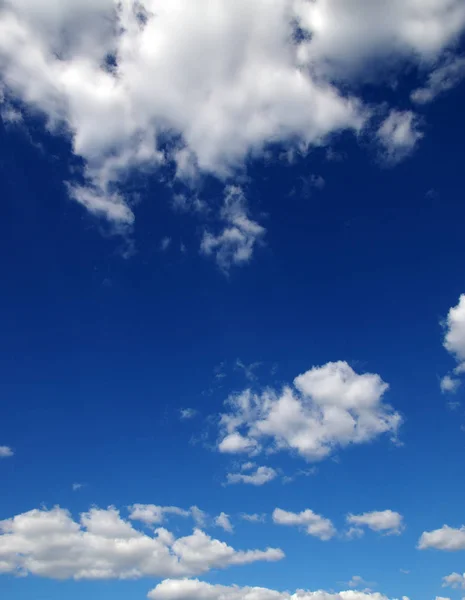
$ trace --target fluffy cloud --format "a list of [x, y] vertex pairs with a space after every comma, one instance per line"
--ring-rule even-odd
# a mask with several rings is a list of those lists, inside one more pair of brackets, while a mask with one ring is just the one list
[[442, 528], [427, 532], [423, 532], [418, 543], [418, 549], [424, 549], [433, 548], [441, 550], [452, 551], [465, 550], [465, 525], [458, 529], [444, 525]]
[[136, 520], [144, 523], [148, 525], [155, 524], [161, 524], [165, 519], [166, 515], [172, 514], [186, 517], [190, 515], [190, 511], [184, 510], [178, 507], [170, 506], [159, 506], [151, 504], [136, 504], [128, 508], [130, 511], [129, 518], [132, 520]]
[[148, 576], [165, 577], [177, 577], [204, 573], [211, 569], [250, 563], [261, 560], [274, 561], [283, 558], [284, 554], [278, 549], [237, 551], [223, 542], [213, 539], [197, 528], [191, 535], [176, 539], [170, 532], [162, 528], [156, 529], [152, 537], [133, 528], [130, 522], [123, 520], [116, 509], [111, 507], [105, 510], [93, 508], [88, 513], [81, 513], [79, 523], [73, 519], [68, 511], [56, 506], [53, 510], [37, 509], [16, 516], [0, 523], [0, 572], [21, 575], [29, 574], [58, 579], [124, 579]]
[[[174, 0], [166, 3], [158, 0], [9, 0], [0, 6], [0, 73], [8, 94], [31, 110], [45, 115], [47, 128], [54, 133], [67, 132], [74, 152], [85, 160], [84, 182], [70, 187], [70, 195], [90, 212], [108, 219], [121, 234], [133, 225], [134, 215], [129, 200], [122, 194], [120, 185], [131, 170], [153, 171], [174, 164], [178, 176], [193, 182], [199, 173], [210, 173], [224, 180], [270, 144], [280, 143], [303, 151], [326, 144], [330, 136], [344, 130], [358, 132], [368, 123], [371, 111], [350, 85], [368, 79], [378, 81], [407, 61], [424, 69], [427, 90], [444, 89], [444, 80], [451, 76], [437, 71], [439, 65], [454, 64], [454, 46], [465, 26], [465, 10], [462, 0], [391, 0], [317, 0], [310, 2], [303, 0], [220, 0], [213, 5], [207, 0]], [[228, 221], [222, 232], [205, 234], [203, 249], [217, 258], [239, 264], [246, 260], [257, 237], [263, 234], [262, 228], [243, 213], [241, 224]], [[405, 154], [418, 138], [411, 113], [390, 112], [379, 137], [395, 156]]]
[[315, 513], [311, 510], [307, 509], [299, 513], [295, 513], [276, 508], [273, 512], [272, 518], [274, 523], [281, 525], [302, 527], [307, 534], [318, 538], [324, 541], [327, 541], [336, 535], [336, 531], [331, 521]]
[[346, 519], [350, 525], [354, 525], [357, 529], [361, 527], [365, 526], [374, 531], [386, 534], [387, 535], [400, 534], [404, 528], [402, 515], [396, 512], [389, 510], [379, 511], [368, 512], [358, 515], [349, 514]]
[[6, 446], [0, 446], [0, 459], [3, 458], [5, 458], [12, 457], [14, 454], [13, 450], [10, 447]]
[[451, 587], [455, 589], [465, 589], [465, 573], [463, 574], [455, 573], [455, 572], [443, 578], [443, 587]]
[[443, 324], [445, 331], [443, 344], [447, 351], [455, 358], [457, 365], [452, 372], [445, 375], [440, 381], [440, 388], [443, 393], [455, 393], [461, 384], [460, 376], [465, 372], [465, 294], [461, 294], [457, 306], [451, 307]]
[[239, 473], [229, 473], [227, 476], [227, 484], [233, 484], [241, 483], [260, 486], [271, 481], [277, 477], [277, 471], [271, 467], [259, 466], [254, 471], [249, 473], [245, 472]]
[[[214, 585], [196, 580], [183, 579], [179, 580], [168, 579], [160, 583], [147, 596], [152, 600], [390, 600], [385, 596], [379, 593], [359, 592], [354, 590], [344, 591], [337, 593], [322, 591], [309, 591], [299, 590], [293, 594], [260, 587], [247, 587]], [[406, 596], [402, 600], [409, 600]]]
[[220, 452], [257, 454], [265, 449], [269, 451], [278, 450], [296, 451], [308, 461], [320, 460], [331, 454], [335, 449], [353, 444], [363, 444], [386, 432], [395, 440], [402, 417], [382, 400], [389, 386], [376, 374], [358, 374], [344, 361], [328, 363], [320, 367], [315, 367], [294, 379], [294, 388], [286, 387], [279, 392], [268, 388], [260, 394], [255, 394], [249, 389], [230, 397], [226, 403], [231, 411], [221, 416], [218, 448]]

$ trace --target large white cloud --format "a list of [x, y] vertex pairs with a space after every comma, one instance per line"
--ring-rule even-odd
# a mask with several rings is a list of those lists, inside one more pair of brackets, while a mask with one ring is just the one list
[[162, 528], [156, 529], [152, 536], [135, 529], [131, 523], [121, 518], [119, 511], [111, 507], [105, 510], [93, 508], [88, 512], [81, 514], [79, 521], [74, 521], [69, 512], [59, 507], [50, 510], [36, 509], [0, 522], [0, 573], [10, 573], [18, 575], [32, 574], [57, 579], [126, 579], [146, 576], [177, 577], [204, 573], [211, 569], [250, 563], [261, 560], [268, 561], [280, 560], [285, 555], [278, 549], [239, 551], [197, 529], [190, 535], [176, 539], [170, 532]]
[[12, 457], [14, 454], [13, 450], [8, 446], [0, 446], [0, 458], [5, 458]]
[[[160, 583], [147, 596], [152, 600], [389, 600], [386, 595], [376, 592], [361, 592], [353, 590], [343, 591], [337, 593], [320, 590], [316, 591], [299, 590], [293, 594], [260, 587], [247, 587], [214, 585], [196, 580], [185, 579], [177, 580], [168, 579]], [[409, 600], [405, 596], [401, 600]]]
[[446, 525], [436, 530], [423, 532], [418, 543], [418, 549], [424, 549], [433, 548], [441, 550], [452, 551], [465, 550], [465, 526], [458, 528], [453, 528]]
[[[372, 111], [346, 84], [388, 71], [391, 81], [398, 61], [409, 61], [425, 70], [426, 86], [436, 89], [445, 75], [427, 76], [454, 63], [454, 46], [465, 26], [465, 8], [461, 0], [316, 0], [310, 3], [303, 0], [219, 0], [213, 4], [207, 0], [6, 0], [0, 7], [0, 73], [8, 95], [46, 116], [48, 128], [56, 132], [68, 131], [74, 152], [85, 159], [87, 184], [70, 186], [71, 196], [96, 215], [104, 215], [121, 233], [133, 224], [134, 216], [129, 203], [117, 185], [131, 169], [154, 170], [174, 160], [178, 175], [193, 182], [200, 171], [225, 179], [248, 158], [259, 155], [267, 144], [282, 143], [301, 149], [328, 143], [331, 135], [343, 130], [358, 132], [367, 122]], [[239, 264], [260, 232], [259, 225], [250, 220], [226, 225], [224, 231], [204, 238], [203, 250], [210, 254], [231, 243], [232, 226], [241, 250], [227, 250]], [[382, 143], [395, 141], [396, 155], [412, 148], [419, 135], [410, 112], [395, 113], [380, 131]]]
[[294, 379], [294, 388], [286, 387], [279, 392], [269, 388], [257, 395], [249, 389], [230, 397], [227, 402], [230, 411], [220, 417], [220, 435], [218, 446], [219, 452], [257, 454], [265, 449], [269, 451], [278, 450], [296, 451], [307, 460], [313, 461], [323, 459], [339, 448], [352, 444], [362, 444], [370, 441], [382, 434], [387, 432], [394, 440], [402, 420], [401, 415], [382, 400], [388, 386], [378, 374], [358, 374], [345, 362], [339, 361], [311, 369]]

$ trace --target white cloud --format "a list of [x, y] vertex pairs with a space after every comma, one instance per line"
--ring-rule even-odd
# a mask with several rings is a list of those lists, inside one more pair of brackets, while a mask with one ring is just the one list
[[190, 515], [190, 511], [184, 510], [178, 507], [172, 506], [159, 506], [151, 504], [135, 504], [128, 508], [130, 512], [129, 519], [142, 522], [148, 525], [151, 524], [160, 524], [164, 522], [166, 515], [176, 515], [186, 517]]
[[356, 588], [365, 588], [364, 591], [372, 591], [368, 588], [374, 587], [375, 585], [374, 583], [370, 583], [364, 580], [364, 578], [358, 575], [354, 575], [351, 579], [351, 580], [347, 582], [348, 587], [353, 589]]
[[433, 101], [439, 95], [456, 86], [465, 75], [465, 57], [449, 57], [440, 66], [430, 73], [425, 86], [413, 91], [411, 95], [411, 100], [419, 104], [424, 104]]
[[461, 381], [460, 380], [449, 375], [445, 375], [440, 381], [440, 386], [441, 392], [446, 393], [455, 393], [461, 385]]
[[[368, 121], [371, 111], [349, 86], [363, 77], [378, 80], [406, 61], [426, 69], [425, 76], [446, 61], [454, 62], [453, 48], [465, 26], [465, 10], [462, 0], [391, 0], [316, 0], [310, 3], [303, 0], [218, 0], [213, 9], [209, 0], [176, 0], [161, 3], [157, 0], [67, 0], [11, 0], [0, 7], [0, 72], [9, 94], [30, 110], [44, 113], [49, 131], [69, 134], [74, 153], [84, 158], [86, 184], [69, 188], [72, 196], [92, 213], [113, 222], [116, 232], [123, 233], [133, 225], [134, 214], [119, 186], [131, 170], [154, 171], [174, 161], [178, 175], [195, 182], [198, 173], [210, 173], [225, 180], [249, 159], [261, 155], [269, 144], [279, 143], [305, 153], [309, 147], [325, 145], [332, 135], [344, 130], [358, 132]], [[246, 229], [230, 223], [218, 234], [207, 234], [203, 247], [210, 253], [231, 245], [231, 236], [246, 238], [237, 250], [227, 252], [238, 265], [250, 251], [251, 239], [263, 234], [259, 224], [243, 218]], [[397, 113], [385, 126], [382, 138], [394, 145], [396, 158], [407, 152], [418, 137], [408, 113]], [[443, 88], [450, 75], [432, 74], [426, 88]]]
[[217, 516], [214, 521], [217, 526], [220, 527], [226, 531], [226, 532], [233, 533], [234, 529], [231, 523], [229, 515], [221, 511], [220, 515]]
[[387, 535], [400, 534], [404, 528], [402, 515], [397, 512], [389, 510], [379, 511], [368, 512], [357, 515], [349, 514], [346, 518], [346, 522], [357, 527], [357, 528], [365, 526], [374, 531], [386, 534]]
[[294, 513], [283, 510], [277, 507], [273, 512], [272, 518], [274, 523], [281, 525], [302, 527], [307, 534], [318, 538], [324, 541], [327, 541], [336, 535], [336, 530], [331, 521], [315, 513], [311, 510], [307, 509], [299, 513]]
[[455, 572], [443, 578], [443, 587], [451, 587], [455, 589], [465, 589], [465, 574], [460, 574]]
[[199, 412], [195, 409], [191, 408], [180, 409], [180, 418], [183, 420], [189, 420], [197, 416]]
[[[149, 600], [389, 600], [387, 596], [379, 593], [361, 592], [350, 590], [337, 593], [320, 590], [315, 592], [300, 590], [293, 594], [260, 587], [247, 587], [215, 585], [197, 580], [183, 579], [177, 580], [169, 579], [161, 582], [148, 594]], [[403, 600], [409, 600], [404, 595]]]
[[294, 379], [294, 388], [286, 387], [280, 391], [268, 389], [257, 395], [248, 389], [238, 394], [230, 396], [226, 403], [231, 411], [220, 416], [220, 437], [218, 441], [218, 451], [225, 453], [237, 453], [258, 454], [263, 450], [272, 451], [279, 450], [296, 451], [307, 460], [314, 461], [323, 459], [339, 448], [354, 444], [361, 444], [372, 440], [384, 433], [389, 433], [394, 440], [402, 420], [401, 416], [382, 400], [388, 386], [378, 375], [367, 373], [359, 375], [345, 362], [339, 361], [311, 369]]
[[412, 111], [400, 111], [392, 109], [377, 131], [377, 136], [384, 150], [386, 160], [390, 163], [396, 163], [405, 158], [413, 152], [419, 140], [424, 136], [420, 130], [419, 119]]
[[266, 514], [262, 513], [262, 514], [255, 513], [251, 514], [243, 513], [240, 516], [241, 519], [249, 522], [256, 523], [264, 523], [266, 520]]
[[235, 186], [228, 186], [225, 191], [224, 203], [220, 213], [220, 218], [224, 225], [223, 229], [216, 235], [208, 231], [204, 232], [201, 244], [201, 252], [208, 256], [214, 256], [218, 265], [224, 272], [228, 272], [231, 266], [244, 264], [250, 261], [255, 247], [264, 235], [266, 230], [256, 222], [249, 218], [247, 204], [243, 191]]
[[277, 471], [271, 467], [259, 466], [253, 473], [231, 473], [227, 474], [227, 483], [232, 484], [242, 483], [260, 486], [271, 481], [277, 477]]
[[450, 600], [450, 598], [436, 596], [435, 600]]
[[197, 529], [190, 535], [176, 539], [170, 532], [162, 528], [156, 529], [153, 536], [145, 534], [133, 528], [131, 523], [122, 519], [118, 511], [111, 507], [106, 510], [92, 508], [89, 512], [81, 514], [79, 521], [74, 521], [68, 511], [55, 506], [53, 510], [37, 509], [0, 522], [0, 568], [2, 572], [19, 575], [30, 574], [57, 579], [127, 579], [147, 576], [158, 577], [178, 577], [204, 573], [213, 568], [223, 568], [233, 565], [246, 564], [261, 560], [270, 561], [280, 560], [285, 555], [278, 549], [239, 551]]
[[72, 485], [72, 489], [73, 491], [77, 491], [83, 488], [85, 484], [81, 483], [73, 483]]
[[0, 446], [0, 459], [3, 458], [5, 458], [12, 457], [14, 454], [13, 450], [10, 447], [6, 446]]
[[441, 528], [436, 530], [423, 532], [418, 543], [418, 549], [424, 549], [433, 548], [441, 550], [452, 551], [465, 550], [465, 525], [458, 529], [445, 525]]
[[456, 376], [462, 375], [465, 371], [465, 294], [462, 294], [457, 305], [450, 308], [446, 319], [443, 324], [445, 331], [443, 344], [447, 351], [455, 358], [457, 365], [452, 373], [446, 374], [440, 381], [440, 387], [442, 392], [456, 392], [461, 383], [460, 379]]

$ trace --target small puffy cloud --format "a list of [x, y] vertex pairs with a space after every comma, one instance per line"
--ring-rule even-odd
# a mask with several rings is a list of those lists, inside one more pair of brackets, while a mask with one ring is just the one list
[[[343, 591], [337, 593], [320, 590], [312, 591], [299, 590], [293, 594], [286, 592], [281, 592], [267, 588], [253, 587], [226, 586], [218, 584], [211, 584], [197, 580], [187, 579], [169, 579], [161, 582], [147, 595], [150, 600], [256, 600], [391, 600], [386, 596], [380, 593], [364, 592], [357, 592], [353, 590]], [[409, 600], [404, 595], [402, 600]]]
[[5, 458], [12, 457], [14, 454], [14, 452], [10, 447], [6, 446], [0, 446], [0, 460], [1, 458]]
[[277, 477], [277, 471], [270, 467], [260, 466], [250, 473], [229, 473], [227, 476], [227, 484], [235, 484], [242, 483], [256, 486], [260, 486], [271, 481]]
[[443, 63], [429, 74], [425, 86], [417, 89], [412, 92], [411, 97], [412, 101], [419, 104], [425, 104], [431, 102], [439, 95], [449, 90], [457, 85], [465, 76], [465, 57], [459, 57], [449, 56]]
[[285, 557], [280, 549], [239, 551], [197, 529], [190, 535], [176, 539], [172, 533], [162, 528], [156, 529], [153, 535], [148, 535], [134, 528], [132, 524], [121, 517], [119, 511], [112, 507], [105, 510], [94, 508], [80, 515], [79, 521], [75, 521], [69, 512], [59, 507], [50, 510], [36, 509], [0, 522], [0, 563], [2, 572], [20, 575], [30, 574], [55, 579], [134, 579], [148, 576], [155, 577], [180, 577], [204, 573], [211, 569], [251, 563], [257, 561], [275, 561]]
[[390, 163], [396, 163], [405, 158], [413, 152], [419, 140], [424, 136], [420, 130], [419, 119], [412, 111], [399, 111], [393, 109], [379, 127], [377, 134], [378, 140], [383, 148], [386, 160]]
[[347, 586], [352, 589], [360, 588], [364, 588], [364, 591], [370, 591], [370, 589], [368, 588], [374, 587], [376, 584], [372, 582], [368, 582], [364, 580], [364, 578], [358, 575], [354, 575], [347, 583]]
[[418, 548], [422, 550], [432, 548], [448, 551], [452, 551], [465, 550], [465, 525], [458, 529], [450, 527], [445, 524], [442, 528], [431, 531], [423, 532], [418, 543]]
[[266, 514], [262, 513], [263, 514], [253, 513], [254, 514], [241, 513], [240, 516], [241, 519], [252, 523], [264, 523], [266, 520]]
[[455, 572], [448, 575], [443, 578], [443, 587], [451, 587], [455, 589], [461, 589], [465, 590], [465, 573], [461, 574]]
[[387, 510], [383, 511], [379, 511], [367, 512], [359, 515], [349, 514], [346, 518], [347, 523], [358, 528], [367, 527], [373, 531], [389, 535], [397, 535], [401, 533], [404, 528], [402, 515], [391, 510]]
[[247, 389], [240, 393], [230, 396], [226, 402], [229, 412], [222, 414], [219, 422], [220, 432], [217, 449], [223, 453], [256, 455], [263, 451], [280, 451], [296, 452], [309, 461], [321, 460], [332, 454], [335, 450], [349, 445], [366, 443], [387, 432], [394, 441], [402, 421], [401, 415], [382, 400], [388, 386], [379, 375], [370, 373], [358, 374], [344, 361], [328, 363], [320, 367], [315, 367], [295, 378], [294, 385], [277, 391], [269, 387], [259, 395]]
[[234, 185], [226, 188], [223, 207], [220, 212], [220, 219], [225, 225], [219, 233], [214, 234], [209, 231], [204, 232], [201, 244], [201, 252], [208, 256], [213, 256], [221, 270], [228, 272], [233, 265], [241, 265], [250, 261], [257, 243], [263, 238], [266, 230], [260, 225], [249, 217], [247, 203], [243, 191]]
[[442, 393], [455, 393], [461, 385], [461, 381], [458, 379], [449, 375], [445, 375], [440, 381], [440, 388]]
[[130, 514], [129, 515], [129, 519], [142, 522], [148, 525], [156, 524], [160, 524], [164, 522], [166, 515], [176, 515], [186, 517], [190, 515], [190, 511], [184, 510], [178, 507], [172, 506], [159, 506], [151, 504], [135, 504], [129, 507]]
[[304, 529], [307, 534], [318, 538], [324, 541], [327, 541], [336, 535], [336, 530], [331, 521], [315, 513], [311, 510], [307, 509], [299, 513], [295, 513], [276, 508], [273, 512], [272, 518], [275, 524], [289, 526], [296, 526]]
[[198, 415], [198, 411], [196, 409], [190, 408], [183, 408], [185, 409], [180, 409], [179, 413], [181, 421], [182, 420], [188, 420], [192, 419]]
[[78, 491], [84, 487], [86, 485], [82, 483], [73, 483], [72, 486], [72, 490], [74, 491]]
[[233, 533], [234, 529], [231, 523], [229, 515], [223, 512], [221, 512], [214, 520], [215, 525], [222, 528], [224, 530], [229, 533]]

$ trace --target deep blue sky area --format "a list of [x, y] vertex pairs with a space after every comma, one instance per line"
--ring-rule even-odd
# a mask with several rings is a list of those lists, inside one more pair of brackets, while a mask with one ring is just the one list
[[[279, 547], [287, 554], [283, 562], [259, 562], [199, 575], [211, 584], [255, 585], [280, 590], [340, 590], [356, 575], [391, 599], [462, 598], [463, 590], [440, 587], [444, 575], [464, 572], [464, 552], [416, 549], [421, 534], [447, 525], [459, 529], [465, 521], [465, 413], [463, 388], [454, 395], [441, 394], [440, 379], [457, 364], [444, 347], [444, 320], [465, 289], [465, 115], [465, 82], [418, 109], [424, 136], [409, 157], [388, 165], [365, 139], [346, 132], [288, 162], [282, 154], [291, 146], [279, 143], [266, 154], [250, 157], [234, 176], [247, 198], [250, 217], [266, 229], [249, 262], [225, 271], [199, 250], [204, 230], [217, 228], [216, 209], [222, 205], [225, 179], [198, 174], [195, 193], [212, 207], [210, 214], [173, 210], [173, 193], [193, 194], [189, 183], [166, 184], [168, 171], [133, 172], [121, 185], [136, 218], [129, 236], [114, 235], [109, 225], [72, 199], [64, 182], [80, 178], [84, 160], [73, 154], [71, 137], [47, 132], [43, 116], [31, 110], [19, 125], [0, 121], [0, 443], [14, 450], [14, 456], [0, 460], [0, 521], [36, 509], [67, 508], [75, 519], [92, 507], [116, 506], [126, 518], [127, 507], [136, 503], [200, 508], [213, 517], [224, 511], [234, 524], [234, 535], [210, 524], [208, 534], [239, 549]], [[244, 390], [283, 389], [300, 374], [333, 361], [345, 361], [358, 373], [376, 373], [390, 385], [382, 399], [403, 416], [397, 442], [382, 434], [367, 443], [337, 447], [321, 462], [308, 462], [295, 451], [267, 453], [249, 459], [276, 470], [280, 475], [265, 485], [225, 485], [226, 474], [235, 471], [244, 457], [218, 453], [218, 419], [230, 394]], [[0, 597], [6, 600], [119, 600], [142, 598], [164, 577], [145, 577], [136, 581], [78, 581], [8, 573], [0, 577]], [[390, 509], [403, 515], [403, 535], [383, 535], [370, 529], [358, 540], [344, 537], [346, 515]], [[309, 508], [332, 521], [339, 534], [327, 542], [296, 529], [273, 524], [270, 515], [276, 507], [297, 513]], [[162, 524], [177, 536], [191, 533], [193, 524], [177, 516]], [[267, 523], [241, 521], [240, 513], [266, 513]], [[383, 87], [375, 93], [392, 103], [396, 93]], [[191, 419], [180, 419], [180, 411], [190, 407], [198, 413]], [[254, 376], [248, 379], [239, 363], [252, 366]], [[313, 177], [322, 177], [324, 185], [312, 185]], [[171, 239], [162, 251], [162, 238]]]

